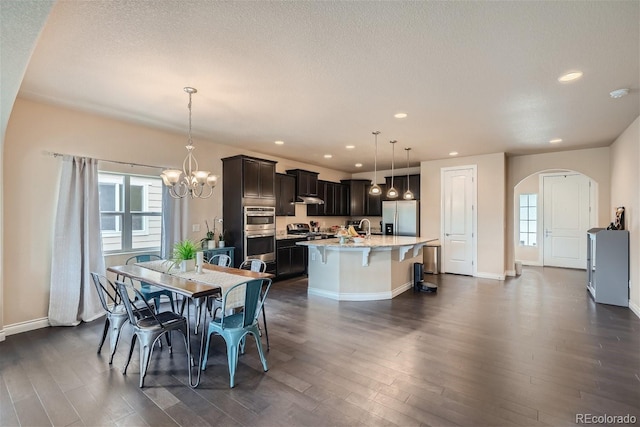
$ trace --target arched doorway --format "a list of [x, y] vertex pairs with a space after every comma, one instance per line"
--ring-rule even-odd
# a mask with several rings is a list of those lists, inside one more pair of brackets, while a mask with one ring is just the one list
[[571, 268], [586, 268], [586, 231], [597, 223], [597, 182], [582, 173], [565, 169], [539, 171], [529, 175], [516, 184], [513, 191], [514, 227], [513, 240], [515, 261], [524, 265], [551, 266]]

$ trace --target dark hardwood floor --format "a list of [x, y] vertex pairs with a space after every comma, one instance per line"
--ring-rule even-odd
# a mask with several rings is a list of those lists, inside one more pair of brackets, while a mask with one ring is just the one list
[[395, 425], [402, 426], [441, 426], [576, 425], [576, 414], [640, 416], [640, 320], [627, 308], [595, 304], [587, 295], [584, 271], [547, 268], [525, 268], [522, 276], [501, 282], [453, 275], [426, 276], [439, 284], [438, 294], [414, 294], [410, 290], [390, 301], [364, 302], [339, 302], [306, 295], [306, 278], [275, 283], [267, 301], [271, 350], [267, 355], [270, 371], [263, 373], [254, 343], [248, 340], [247, 353], [239, 358], [235, 389], [229, 389], [225, 349], [220, 338], [214, 339], [212, 353], [200, 388], [188, 388], [184, 345], [175, 338], [173, 356], [165, 347], [154, 351], [144, 389], [138, 388], [139, 370], [137, 350], [126, 377], [121, 374], [131, 337], [126, 326], [112, 367], [108, 363], [108, 341], [101, 355], [96, 354], [104, 319], [71, 328], [48, 328], [8, 337], [0, 346], [0, 426], [78, 425], [289, 426]]

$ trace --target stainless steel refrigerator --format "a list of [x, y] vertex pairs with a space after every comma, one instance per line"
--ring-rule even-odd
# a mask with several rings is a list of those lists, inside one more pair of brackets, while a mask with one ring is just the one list
[[415, 200], [402, 200], [398, 201], [382, 201], [383, 209], [382, 230], [384, 234], [388, 234], [402, 236], [419, 236], [419, 202]]

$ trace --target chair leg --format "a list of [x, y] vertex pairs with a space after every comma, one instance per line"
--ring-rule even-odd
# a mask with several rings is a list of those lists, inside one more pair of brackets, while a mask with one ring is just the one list
[[120, 333], [123, 326], [127, 319], [123, 317], [119, 318], [111, 319], [110, 343], [111, 347], [111, 351], [110, 355], [109, 364], [112, 364], [113, 358], [116, 351]]
[[160, 311], [160, 296], [157, 296], [153, 298], [155, 305], [155, 309], [157, 315]]
[[175, 307], [174, 303], [173, 294], [171, 293], [169, 293], [167, 294], [170, 301], [171, 307], [171, 309], [174, 313], [175, 311]]
[[105, 341], [107, 334], [109, 330], [110, 321], [108, 316], [105, 320], [103, 335], [97, 351], [97, 354], [100, 354], [101, 352], [102, 347]]
[[264, 353], [260, 337], [256, 327], [256, 331], [251, 333], [254, 336], [256, 343], [258, 351], [263, 367], [264, 371], [267, 372], [268, 370], [267, 362]]
[[235, 340], [230, 339], [227, 343], [227, 347], [228, 363], [230, 378], [230, 388], [234, 388], [234, 380], [236, 368], [238, 360], [238, 352], [239, 342], [230, 342]]
[[264, 304], [262, 308], [263, 321], [265, 333], [265, 335], [267, 346], [267, 351], [271, 350], [270, 349], [269, 339], [267, 325], [265, 310]]
[[143, 343], [141, 339], [140, 346], [140, 377], [139, 386], [141, 389], [144, 385], [144, 381], [150, 360], [151, 350], [153, 343], [150, 347], [147, 343]]
[[[206, 370], [206, 365], [208, 360], [208, 356], [211, 338], [212, 333], [213, 333], [210, 328], [207, 332], [207, 337], [205, 351], [202, 362], [201, 369], [202, 370]], [[188, 324], [187, 327], [189, 327]]]
[[169, 331], [164, 335], [166, 335], [166, 339], [170, 354], [172, 354], [171, 336], [171, 331]]
[[122, 371], [123, 375], [127, 373], [126, 372], [130, 362], [137, 338], [137, 334], [133, 333], [132, 339], [128, 357], [125, 365]]

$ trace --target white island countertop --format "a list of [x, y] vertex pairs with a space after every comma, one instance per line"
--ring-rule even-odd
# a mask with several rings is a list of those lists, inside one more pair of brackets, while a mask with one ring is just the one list
[[313, 240], [309, 241], [297, 242], [297, 245], [309, 246], [326, 247], [327, 249], [352, 248], [372, 248], [389, 248], [401, 246], [414, 245], [419, 244], [426, 245], [431, 242], [437, 241], [437, 238], [398, 236], [385, 235], [377, 236], [374, 235], [360, 243], [353, 243], [350, 239], [347, 243], [341, 244], [339, 238], [331, 239]]
[[369, 238], [360, 243], [349, 242], [341, 244], [339, 238], [298, 242], [295, 244], [308, 247], [308, 294], [339, 300], [361, 301], [389, 299], [413, 287], [412, 274], [414, 270], [414, 263], [422, 263], [422, 247], [437, 244], [437, 238], [398, 236], [382, 235]]

